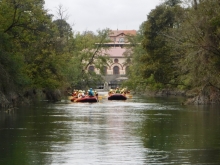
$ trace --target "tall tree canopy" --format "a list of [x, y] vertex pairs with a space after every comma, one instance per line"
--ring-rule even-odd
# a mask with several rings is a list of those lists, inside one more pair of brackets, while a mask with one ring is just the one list
[[135, 50], [133, 54], [133, 63], [131, 69], [132, 71], [130, 76], [134, 81], [130, 80], [130, 85], [136, 81], [136, 86], [139, 83], [148, 87], [159, 89], [168, 87], [194, 89], [203, 87], [207, 84], [211, 84], [219, 89], [220, 85], [219, 68], [220, 63], [219, 54], [219, 40], [220, 14], [219, 16], [220, 5], [219, 1], [213, 0], [192, 0], [187, 2], [191, 3], [185, 8], [181, 7], [178, 0], [168, 0], [163, 3], [150, 12], [147, 19], [143, 24], [141, 28], [143, 38], [141, 41], [143, 48], [140, 54]]
[[[83, 79], [89, 80], [89, 73], [85, 72], [86, 66], [93, 64], [99, 67], [106, 62], [106, 58], [100, 55], [100, 45], [96, 45], [95, 43], [102, 43], [106, 38], [107, 31], [101, 31], [96, 35], [91, 33], [79, 34], [74, 34], [72, 27], [68, 24], [64, 15], [59, 15], [57, 20], [52, 20], [53, 16], [47, 13], [47, 10], [44, 9], [44, 0], [1, 0], [0, 3], [0, 80], [0, 94], [4, 95], [8, 97], [9, 93], [20, 93], [21, 96], [26, 91], [30, 91], [43, 89], [45, 91], [51, 91], [57, 89], [69, 87], [72, 84], [79, 84]], [[63, 14], [62, 8], [59, 8], [59, 13]], [[2, 97], [0, 97], [0, 102], [1, 104]]]
[[175, 57], [172, 51], [172, 45], [166, 40], [170, 35], [170, 31], [178, 27], [179, 23], [179, 18], [182, 13], [182, 10], [180, 6], [173, 4], [178, 4], [173, 2], [171, 6], [164, 4], [159, 5], [153, 10], [152, 10], [148, 16], [148, 20], [144, 24], [144, 38], [142, 44], [146, 52], [141, 58], [144, 63], [145, 63], [145, 67], [143, 68], [141, 73], [143, 77], [155, 80], [155, 85], [160, 85], [157, 87], [162, 87], [166, 85], [171, 84], [175, 77], [174, 71], [176, 69], [174, 64], [175, 62]]
[[174, 33], [179, 38], [181, 44], [176, 44], [175, 46], [182, 50], [183, 54], [179, 65], [182, 72], [182, 81], [193, 87], [199, 87], [203, 86], [208, 83], [211, 83], [216, 86], [220, 86], [219, 79], [220, 52], [219, 47], [220, 42], [219, 38], [220, 16], [219, 12], [220, 10], [220, 5], [218, 1], [214, 0], [204, 0], [199, 2], [195, 10], [194, 8], [187, 10], [185, 19], [182, 25], [179, 30]]

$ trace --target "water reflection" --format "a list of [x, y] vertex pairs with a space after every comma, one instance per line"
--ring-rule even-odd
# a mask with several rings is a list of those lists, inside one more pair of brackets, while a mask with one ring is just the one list
[[91, 104], [87, 103], [73, 103], [66, 101], [56, 104], [50, 104], [36, 105], [33, 107], [23, 107], [11, 114], [1, 112], [0, 119], [0, 164], [21, 164], [25, 165], [34, 164], [38, 165], [41, 164], [107, 164], [203, 164], [220, 164], [219, 154], [220, 149], [219, 112], [217, 107], [209, 106], [181, 106], [181, 98], [146, 98], [134, 97], [125, 101], [109, 101], [104, 99], [100, 102]]

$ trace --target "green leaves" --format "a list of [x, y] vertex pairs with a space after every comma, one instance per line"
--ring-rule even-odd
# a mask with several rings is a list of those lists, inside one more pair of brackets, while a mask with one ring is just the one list
[[146, 66], [144, 72], [146, 77], [144, 78], [148, 78], [153, 75], [154, 75], [154, 79], [156, 83], [168, 84], [171, 79], [172, 75], [173, 58], [171, 54], [171, 48], [169, 44], [168, 45], [166, 37], [168, 34], [169, 36], [168, 31], [173, 28], [173, 24], [175, 23], [175, 14], [171, 8], [164, 5], [160, 5], [148, 15], [148, 21], [145, 22], [144, 27], [145, 27], [144, 32], [144, 39], [142, 43], [147, 53], [147, 54], [144, 55], [147, 57], [144, 61]]
[[101, 81], [101, 75], [94, 74], [96, 73], [94, 72], [88, 72], [88, 68], [89, 66], [93, 66], [101, 72], [102, 68], [107, 65], [109, 59], [107, 55], [106, 57], [104, 54], [106, 48], [103, 47], [103, 43], [107, 42], [108, 29], [96, 32], [99, 34], [95, 34], [92, 32], [85, 32], [81, 34], [76, 34], [73, 40], [72, 46], [73, 48], [72, 52], [72, 56], [71, 58], [74, 63], [75, 68], [73, 69], [74, 73], [74, 77], [72, 79], [73, 85], [74, 83], [76, 87], [79, 87], [83, 80], [84, 87], [82, 88], [86, 88], [86, 86], [90, 86], [94, 87], [96, 83]]
[[58, 38], [58, 31], [50, 16], [46, 12], [43, 7], [44, 1], [40, 0], [18, 0], [10, 1], [2, 0], [0, 4], [0, 36], [1, 34], [0, 45], [0, 69], [0, 78], [5, 80], [0, 86], [4, 91], [11, 90], [30, 88], [50, 88], [52, 89], [57, 88], [63, 85], [63, 74], [60, 68], [65, 66], [63, 60], [67, 60], [67, 54], [63, 51], [58, 51], [57, 47], [64, 47]]
[[183, 89], [192, 89], [201, 87], [210, 82], [216, 86], [220, 86], [220, 79], [219, 75], [220, 69], [220, 55], [219, 57], [220, 49], [220, 7], [218, 1], [212, 1], [204, 0], [197, 4], [196, 8], [191, 7], [187, 8], [182, 8], [178, 5], [179, 1], [168, 0], [150, 12], [148, 16], [148, 20], [142, 24], [140, 31], [143, 37], [141, 44], [142, 44], [144, 49], [135, 47], [134, 50], [130, 78], [132, 78], [134, 83], [138, 84], [137, 80], [148, 87], [154, 89], [158, 88], [175, 87]]

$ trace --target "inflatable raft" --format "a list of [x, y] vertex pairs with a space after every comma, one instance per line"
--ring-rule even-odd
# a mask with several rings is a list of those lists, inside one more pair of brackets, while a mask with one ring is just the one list
[[[81, 97], [81, 98], [74, 99], [74, 102], [98, 102], [98, 101], [97, 97], [93, 96], [94, 97], [86, 96], [85, 97]], [[72, 101], [72, 100], [71, 99], [71, 101]]]
[[108, 100], [127, 100], [127, 97], [124, 95], [123, 94], [115, 93], [116, 94], [111, 94], [108, 98]]

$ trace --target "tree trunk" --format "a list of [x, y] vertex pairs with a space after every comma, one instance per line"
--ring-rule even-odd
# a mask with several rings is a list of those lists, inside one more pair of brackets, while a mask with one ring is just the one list
[[197, 0], [194, 0], [194, 9], [197, 10], [198, 5]]

